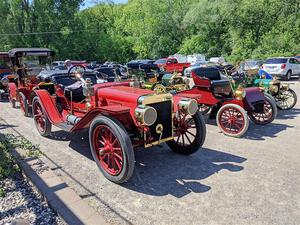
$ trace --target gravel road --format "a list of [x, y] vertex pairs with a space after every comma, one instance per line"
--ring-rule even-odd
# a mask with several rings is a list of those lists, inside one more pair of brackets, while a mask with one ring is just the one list
[[[86, 131], [75, 134], [70, 134], [54, 128], [51, 138], [44, 138], [39, 135], [31, 118], [24, 118], [19, 109], [12, 109], [8, 103], [0, 103], [0, 132], [9, 132], [9, 129], [15, 129], [35, 144], [39, 144], [42, 152], [46, 154], [45, 159], [51, 168], [58, 174], [80, 195], [94, 207], [102, 213], [108, 221], [114, 224], [224, 224], [300, 224], [300, 174], [299, 170], [300, 160], [300, 99], [295, 108], [289, 111], [280, 111], [278, 117], [272, 124], [265, 126], [258, 126], [251, 123], [249, 130], [244, 138], [238, 139], [227, 137], [219, 133], [214, 121], [208, 121], [207, 130], [207, 138], [202, 151], [190, 156], [181, 156], [170, 151], [166, 145], [145, 150], [139, 150], [135, 151], [136, 165], [134, 175], [130, 181], [123, 185], [116, 185], [106, 180], [99, 172], [90, 153]], [[300, 90], [300, 83], [295, 81], [291, 86], [299, 96]]]

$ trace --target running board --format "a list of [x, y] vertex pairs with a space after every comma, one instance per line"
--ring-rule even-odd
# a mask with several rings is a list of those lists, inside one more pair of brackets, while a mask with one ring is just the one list
[[69, 124], [65, 122], [61, 122], [63, 123], [56, 124], [54, 125], [61, 129], [68, 132], [72, 132], [71, 131], [74, 126]]

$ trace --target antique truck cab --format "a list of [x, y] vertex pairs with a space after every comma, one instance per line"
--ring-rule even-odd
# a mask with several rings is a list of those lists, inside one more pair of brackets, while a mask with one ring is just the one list
[[181, 95], [173, 96], [167, 93], [158, 94], [153, 91], [136, 87], [137, 82], [120, 82], [97, 84], [91, 77], [87, 77], [85, 68], [76, 66], [70, 69], [66, 76], [53, 74], [45, 79], [50, 80], [55, 86], [55, 92], [51, 94], [48, 90], [38, 89], [34, 90], [35, 95], [33, 99], [33, 116], [37, 129], [42, 136], [49, 136], [51, 132], [51, 126], [54, 125], [66, 131], [73, 132], [87, 128], [89, 129], [89, 139], [91, 151], [94, 159], [100, 170], [107, 179], [116, 183], [123, 183], [131, 177], [134, 169], [134, 147], [141, 147], [148, 148], [165, 142], [174, 151], [181, 154], [192, 154], [200, 149], [205, 139], [206, 129], [202, 115], [198, 111], [198, 105], [193, 95]]
[[25, 116], [29, 116], [32, 103], [32, 98], [30, 97], [33, 89], [50, 89], [53, 91], [54, 86], [50, 83], [44, 82], [40, 82], [37, 76], [41, 71], [46, 69], [47, 67], [51, 65], [51, 62], [55, 54], [55, 52], [49, 49], [39, 48], [15, 48], [8, 52], [11, 62], [13, 70], [13, 74], [15, 77], [15, 81], [8, 84], [9, 88], [9, 97], [12, 107], [16, 107], [16, 103], [18, 102], [22, 111]]
[[171, 57], [167, 58], [167, 59], [165, 64], [159, 64], [159, 67], [164, 71], [169, 73], [178, 72], [183, 73], [185, 69], [191, 66], [191, 64], [187, 62], [185, 63], [181, 63], [175, 58]]

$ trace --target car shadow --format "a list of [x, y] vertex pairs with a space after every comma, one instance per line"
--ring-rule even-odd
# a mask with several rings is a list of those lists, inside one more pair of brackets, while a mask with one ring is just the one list
[[252, 140], [265, 140], [265, 138], [274, 138], [281, 132], [290, 128], [292, 128], [295, 126], [292, 126], [284, 124], [280, 124], [272, 122], [272, 123], [265, 125], [257, 125], [253, 123], [251, 123], [248, 130], [244, 136], [242, 137], [244, 138]]
[[278, 110], [278, 113], [276, 119], [293, 119], [299, 115], [300, 115], [300, 109], [296, 108], [293, 108], [289, 110]]
[[[159, 146], [147, 149], [139, 148], [135, 150], [135, 170], [131, 179], [122, 186], [131, 190], [149, 195], [160, 196], [169, 194], [179, 198], [184, 196], [192, 192], [197, 193], [201, 193], [209, 191], [211, 187], [201, 182], [201, 181], [223, 170], [227, 170], [233, 172], [237, 172], [243, 170], [243, 166], [237, 165], [246, 161], [246, 158], [215, 150], [204, 148], [192, 155], [188, 156], [178, 154], [171, 151], [165, 143]], [[69, 146], [72, 149], [87, 158], [93, 161], [93, 158], [90, 151], [87, 131], [77, 132], [70, 135], [66, 132], [62, 131], [58, 131], [51, 135], [53, 139], [57, 138], [61, 141], [70, 141]]]
[[245, 162], [246, 158], [215, 150], [205, 148], [190, 156], [186, 156], [174, 153], [165, 144], [162, 149], [157, 147], [146, 150], [138, 151], [137, 150], [135, 155], [136, 159], [136, 165], [134, 175], [127, 183], [123, 184], [123, 187], [148, 195], [158, 196], [171, 195], [175, 197], [180, 198], [190, 193], [203, 193], [209, 191], [212, 187], [203, 183], [203, 180], [223, 170], [227, 170], [233, 172], [237, 172], [243, 170], [243, 166], [235, 165]]
[[0, 130], [4, 130], [4, 129], [17, 127], [17, 126], [3, 123], [0, 122]]
[[91, 160], [94, 160], [90, 151], [89, 144], [88, 130], [86, 128], [85, 130], [79, 131], [72, 133], [66, 131], [60, 130], [56, 131], [52, 131], [50, 136], [46, 138], [58, 141], [69, 141], [69, 147], [87, 158]]
[[[248, 131], [241, 137], [243, 138], [253, 140], [265, 140], [265, 138], [272, 138], [277, 136], [277, 134], [289, 128], [293, 128], [295, 126], [292, 126], [284, 124], [275, 123], [273, 122], [269, 124], [265, 125], [257, 125], [250, 120], [250, 123]], [[277, 115], [276, 119], [291, 119], [295, 118], [299, 113], [300, 115], [300, 110], [298, 109], [290, 109], [292, 110], [284, 111], [278, 111], [278, 115]], [[217, 126], [216, 120], [206, 117], [206, 124]], [[291, 111], [290, 115], [287, 111]]]

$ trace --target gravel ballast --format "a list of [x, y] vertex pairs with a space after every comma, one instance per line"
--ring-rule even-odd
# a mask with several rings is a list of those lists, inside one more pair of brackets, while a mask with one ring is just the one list
[[34, 188], [31, 184], [24, 179], [21, 174], [20, 174], [11, 178], [7, 178], [1, 181], [1, 186], [5, 193], [5, 196], [0, 198], [0, 224], [11, 224], [16, 221], [21, 222], [21, 221], [30, 224], [40, 224], [38, 225], [47, 224], [64, 224], [51, 208], [49, 208], [47, 204], [42, 197]]

